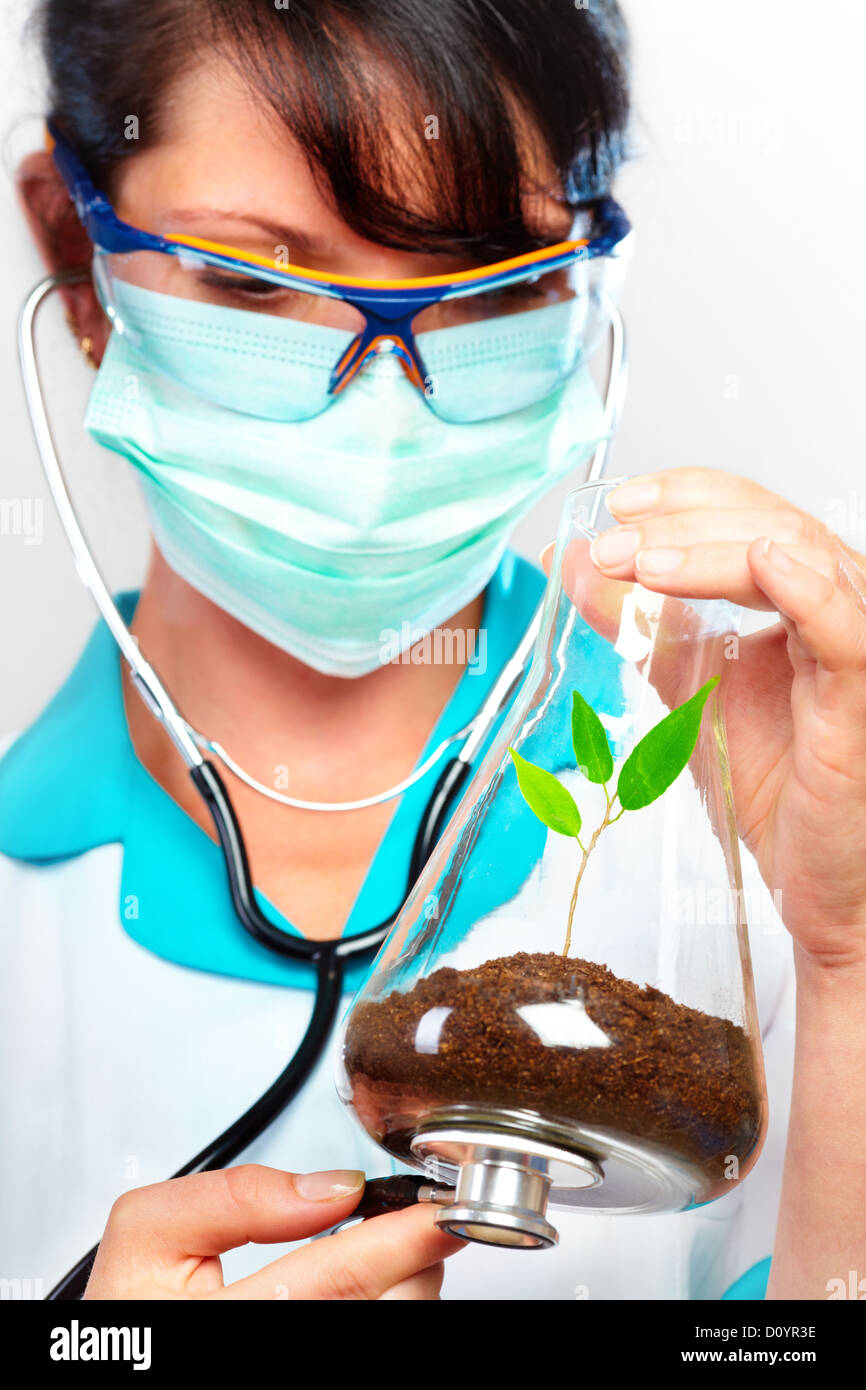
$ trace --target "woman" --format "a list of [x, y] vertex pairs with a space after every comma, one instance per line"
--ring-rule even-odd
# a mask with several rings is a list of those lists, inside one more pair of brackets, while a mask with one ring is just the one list
[[[137, 640], [185, 715], [265, 782], [310, 800], [353, 801], [394, 785], [476, 710], [536, 606], [544, 576], [502, 549], [513, 522], [554, 479], [585, 465], [602, 427], [580, 355], [546, 393], [527, 395], [535, 379], [475, 352], [452, 371], [446, 351], [428, 377], [409, 339], [377, 335], [363, 361], [350, 358], [360, 325], [337, 297], [298, 304], [247, 273], [195, 261], [193, 292], [179, 258], [141, 250], [98, 258], [97, 279], [64, 290], [75, 335], [98, 371], [87, 422], [95, 436], [141, 469], [157, 542], [141, 594], [120, 600]], [[171, 744], [119, 670], [106, 634], [98, 629], [70, 682], [0, 764], [0, 837], [15, 1059], [5, 1090], [26, 1154], [3, 1185], [11, 1257], [57, 1277], [89, 1244], [115, 1202], [87, 1293], [91, 1297], [436, 1297], [454, 1242], [433, 1230], [431, 1214], [415, 1208], [281, 1254], [271, 1263], [248, 1243], [287, 1246], [345, 1219], [356, 1205], [361, 1171], [383, 1172], [383, 1157], [340, 1110], [326, 1055], [302, 1094], [232, 1170], [159, 1183], [264, 1090], [304, 1030], [311, 983], [303, 970], [240, 938], [207, 819]], [[616, 5], [582, 9], [527, 0], [444, 0], [440, 3], [224, 0], [192, 13], [178, 0], [130, 9], [116, 0], [45, 0], [42, 14], [54, 129], [125, 224], [158, 235], [239, 248], [239, 264], [281, 264], [361, 283], [460, 275], [595, 232], [596, 211], [614, 176], [627, 118], [627, 59]], [[599, 567], [674, 594], [719, 594], [782, 612], [782, 626], [738, 669], [728, 707], [740, 828], [771, 888], [780, 885], [795, 953], [774, 947], [756, 971], [767, 1052], [784, 1093], [794, 957], [797, 963], [799, 1052], [778, 1240], [771, 1246], [781, 1167], [779, 1117], [759, 1172], [714, 1208], [650, 1222], [587, 1216], [564, 1227], [561, 1246], [538, 1264], [474, 1246], [449, 1263], [445, 1294], [455, 1297], [717, 1297], [773, 1249], [772, 1296], [825, 1297], [825, 1280], [863, 1256], [863, 1219], [842, 1196], [859, 1178], [850, 1096], [863, 1093], [862, 983], [866, 889], [856, 825], [863, 806], [864, 625], [858, 559], [809, 519], [744, 479], [684, 471], [621, 492], [622, 524], [597, 549]], [[282, 806], [229, 778], [260, 891], [282, 926], [319, 940], [362, 929], [392, 913], [428, 785], [415, 786], [400, 803], [327, 816]], [[23, 206], [51, 268], [87, 265], [93, 253], [52, 158], [34, 154], [20, 170]], [[397, 650], [434, 628], [450, 635], [463, 660], [426, 664], [382, 658], [383, 633], [402, 633]], [[512, 332], [523, 304], [508, 302], [496, 332]], [[839, 1187], [815, 1176], [830, 1151]], [[487, 671], [466, 657], [485, 635]], [[426, 342], [456, 326], [441, 311]], [[741, 1290], [762, 1297], [765, 1267]], [[334, 368], [341, 391], [315, 395]]]

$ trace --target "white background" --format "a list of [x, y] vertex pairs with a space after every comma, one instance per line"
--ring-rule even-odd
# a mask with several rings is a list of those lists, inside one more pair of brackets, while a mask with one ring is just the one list
[[[637, 250], [623, 304], [629, 327], [631, 366], [629, 400], [611, 467], [618, 474], [697, 464], [753, 476], [828, 521], [847, 511], [847, 537], [866, 549], [863, 382], [866, 293], [864, 269], [863, 73], [866, 9], [860, 0], [728, 0], [624, 0], [634, 39], [636, 158], [622, 176], [617, 190], [639, 232]], [[43, 91], [34, 42], [22, 37], [28, 3], [0, 0], [0, 48], [6, 54], [0, 87], [0, 223], [4, 253], [0, 262], [0, 371], [3, 383], [0, 499], [45, 500], [42, 543], [26, 544], [22, 535], [0, 534], [0, 734], [22, 726], [38, 711], [73, 662], [94, 619], [90, 600], [78, 584], [41, 483], [17, 372], [14, 323], [21, 300], [41, 270], [14, 198], [14, 167], [23, 153], [38, 146]], [[123, 464], [87, 440], [80, 427], [90, 377], [58, 315], [47, 328], [44, 372], [60, 439], [103, 565], [114, 587], [132, 586], [140, 577], [147, 544], [136, 492]], [[553, 533], [566, 486], [561, 486], [518, 529], [517, 547], [533, 558]]]

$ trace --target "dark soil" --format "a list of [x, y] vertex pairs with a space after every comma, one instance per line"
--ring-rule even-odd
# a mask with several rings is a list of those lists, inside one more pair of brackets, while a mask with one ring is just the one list
[[[419, 1103], [471, 1104], [538, 1111], [548, 1120], [577, 1121], [650, 1141], [697, 1164], [713, 1180], [723, 1177], [725, 1156], [745, 1157], [753, 1147], [761, 1127], [761, 1102], [745, 1032], [730, 1021], [681, 1005], [659, 990], [620, 979], [603, 966], [555, 954], [521, 953], [489, 961], [471, 970], [440, 969], [404, 993], [394, 991], [380, 1002], [362, 1002], [355, 1008], [346, 1037], [345, 1065], [356, 1088], [362, 1082], [365, 1108], [378, 1110], [387, 1129], [387, 1115], [399, 1112], [402, 1096], [411, 1110]], [[522, 1005], [581, 998], [587, 1015], [611, 1039], [609, 1047], [546, 1046], [515, 1010]], [[416, 1052], [415, 1037], [420, 1018], [436, 1006], [450, 1008], [433, 1055]]]

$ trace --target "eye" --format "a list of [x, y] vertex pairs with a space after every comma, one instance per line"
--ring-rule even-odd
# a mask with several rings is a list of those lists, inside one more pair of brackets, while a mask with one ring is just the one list
[[234, 276], [214, 270], [208, 270], [199, 275], [199, 284], [206, 288], [237, 296], [268, 299], [277, 297], [286, 293], [283, 288], [266, 281], [244, 276]]
[[483, 299], [490, 305], [510, 305], [516, 308], [549, 303], [553, 300], [568, 296], [569, 290], [568, 277], [556, 272], [547, 272], [538, 274], [522, 281], [501, 287], [484, 295]]
[[529, 279], [502, 288], [499, 292], [503, 297], [519, 300], [524, 299], [535, 299], [543, 295], [549, 286], [542, 286], [540, 276], [537, 275]]

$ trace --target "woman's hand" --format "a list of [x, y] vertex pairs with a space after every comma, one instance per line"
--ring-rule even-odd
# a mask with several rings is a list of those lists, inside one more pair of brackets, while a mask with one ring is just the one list
[[611, 578], [637, 581], [653, 591], [684, 598], [726, 598], [748, 607], [778, 610], [780, 623], [742, 640], [726, 680], [725, 713], [739, 831], [772, 891], [781, 890], [781, 915], [802, 952], [819, 965], [866, 964], [866, 578], [860, 557], [817, 520], [754, 483], [737, 476], [703, 469], [679, 469], [640, 478], [608, 494], [609, 507], [619, 524], [594, 542], [591, 554], [598, 571]]
[[225, 1287], [219, 1254], [250, 1242], [265, 1244], [302, 1240], [351, 1217], [363, 1191], [364, 1175], [359, 1172], [335, 1172], [298, 1175], [256, 1165], [245, 1165], [168, 1181], [124, 1193], [112, 1209], [85, 1294], [85, 1299], [437, 1300], [444, 1272], [443, 1260], [465, 1244], [442, 1233], [433, 1224], [434, 1210], [424, 1205], [366, 1220], [363, 1224], [313, 1242], [270, 1263], [258, 1272]]
[[635, 582], [673, 598], [726, 598], [746, 606], [777, 611], [781, 621], [741, 641], [722, 688], [739, 833], [754, 854], [768, 888], [781, 891], [781, 915], [794, 940], [797, 989], [796, 1049], [784, 1177], [767, 1298], [774, 1300], [838, 1297], [850, 1269], [861, 1269], [866, 1242], [866, 1217], [861, 1195], [866, 1184], [866, 1015], [862, 1004], [866, 993], [866, 576], [863, 559], [815, 519], [745, 478], [707, 470], [683, 469], [642, 477], [609, 493], [608, 504], [619, 524], [594, 541], [586, 563], [596, 576]]

